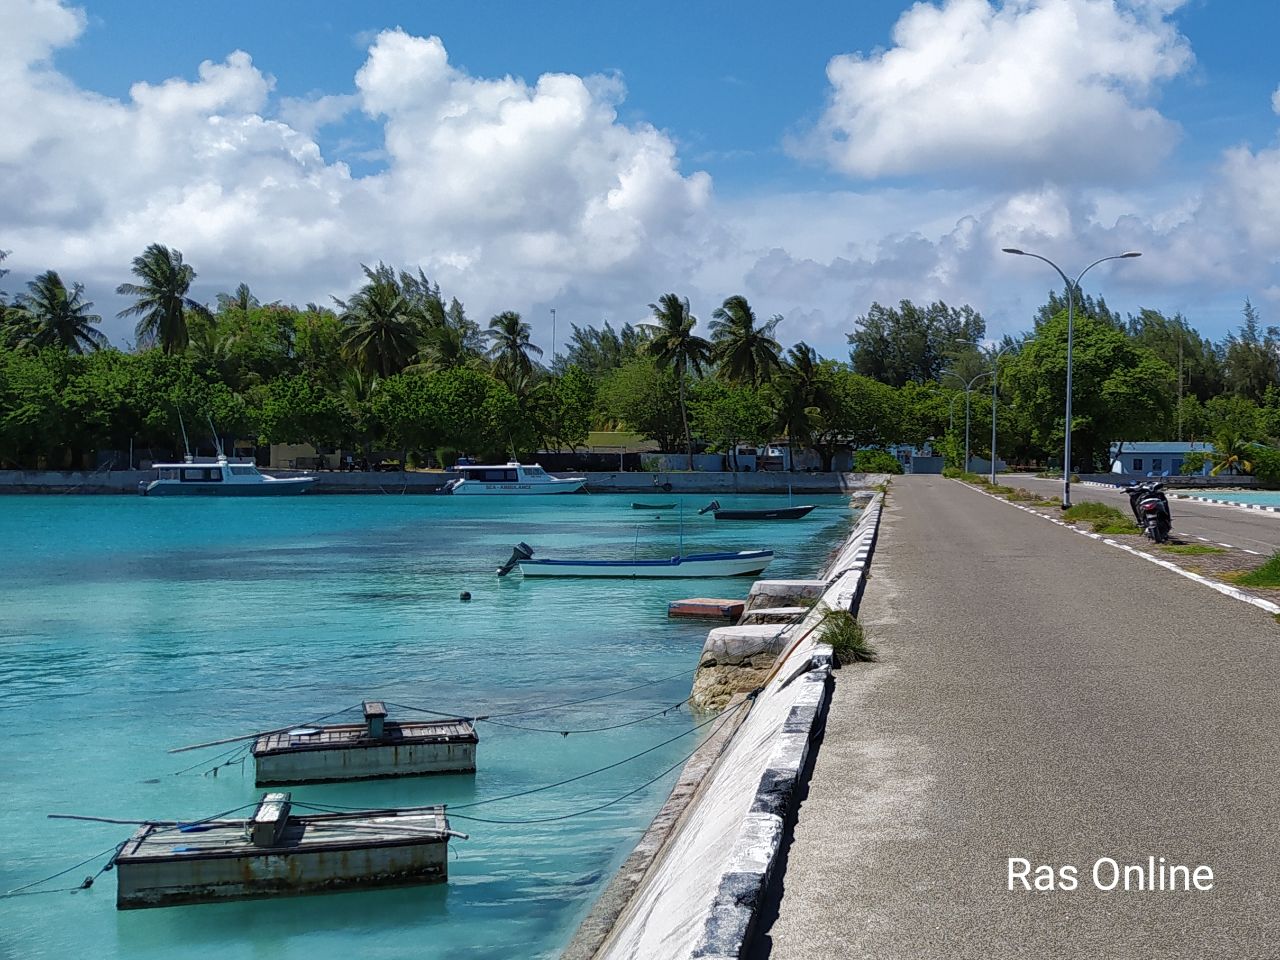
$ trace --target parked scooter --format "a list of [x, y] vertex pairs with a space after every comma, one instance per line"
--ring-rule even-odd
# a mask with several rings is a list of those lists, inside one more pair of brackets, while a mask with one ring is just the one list
[[1130, 500], [1131, 508], [1136, 521], [1145, 535], [1157, 543], [1166, 543], [1173, 524], [1168, 499], [1163, 491], [1163, 484], [1157, 481], [1146, 481], [1132, 484], [1125, 488]]

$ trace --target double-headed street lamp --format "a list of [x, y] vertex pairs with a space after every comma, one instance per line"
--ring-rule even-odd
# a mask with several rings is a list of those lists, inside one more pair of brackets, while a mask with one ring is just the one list
[[1067, 286], [1068, 304], [1068, 331], [1066, 385], [1066, 403], [1064, 433], [1063, 477], [1064, 485], [1063, 490], [1062, 509], [1070, 508], [1071, 437], [1072, 421], [1072, 359], [1073, 335], [1074, 293], [1084, 275], [1095, 266], [1105, 261], [1140, 257], [1142, 253], [1134, 251], [1101, 258], [1086, 266], [1077, 276], [1073, 283], [1058, 265], [1046, 257], [1014, 248], [1003, 248], [1003, 252], [1014, 255], [1034, 257], [1050, 265], [1059, 275]]
[[[970, 449], [970, 394], [973, 384], [984, 376], [991, 375], [993, 371], [982, 371], [966, 382], [964, 389], [965, 405], [965, 450], [964, 463], [962, 469], [965, 473], [969, 473]], [[954, 376], [962, 382], [966, 381], [953, 371], [944, 371], [944, 373]], [[954, 408], [955, 400], [959, 398], [954, 396], [951, 404], [952, 412], [952, 422], [954, 425]]]

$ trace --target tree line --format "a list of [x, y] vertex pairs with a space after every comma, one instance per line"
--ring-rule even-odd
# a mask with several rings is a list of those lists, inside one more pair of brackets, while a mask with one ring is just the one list
[[[495, 458], [583, 446], [594, 429], [626, 429], [690, 457], [700, 447], [732, 454], [738, 445], [787, 438], [794, 449], [812, 449], [825, 470], [843, 449], [857, 450], [861, 467], [893, 467], [876, 448], [930, 441], [956, 465], [962, 460], [966, 413], [974, 455], [988, 454], [994, 378], [1001, 458], [1023, 464], [1051, 463], [1062, 443], [1066, 353], [1066, 291], [1051, 293], [1024, 335], [989, 344], [982, 314], [968, 305], [875, 304], [854, 323], [848, 359], [824, 358], [803, 340], [785, 347], [778, 341], [779, 315], [762, 321], [741, 295], [727, 297], [702, 329], [686, 298], [667, 292], [651, 302], [649, 322], [573, 326], [566, 349], [547, 359], [518, 312], [499, 312], [482, 327], [422, 273], [367, 265], [359, 289], [329, 305], [263, 302], [244, 284], [207, 306], [189, 296], [196, 273], [177, 250], [154, 243], [131, 262], [132, 279], [116, 290], [133, 301], [120, 314], [136, 318], [135, 341], [127, 350], [109, 346], [82, 286], [47, 270], [12, 297], [0, 292], [0, 464], [78, 468], [95, 450], [179, 450], [182, 425], [213, 423], [224, 437], [360, 451], [394, 450], [416, 462], [448, 462], [459, 452]], [[1111, 440], [1208, 439], [1239, 463], [1267, 460], [1256, 448], [1280, 435], [1280, 329], [1264, 326], [1249, 302], [1240, 327], [1217, 344], [1199, 335], [1184, 318], [1144, 309], [1124, 319], [1100, 300], [1076, 291], [1073, 442], [1081, 469], [1105, 469]]]

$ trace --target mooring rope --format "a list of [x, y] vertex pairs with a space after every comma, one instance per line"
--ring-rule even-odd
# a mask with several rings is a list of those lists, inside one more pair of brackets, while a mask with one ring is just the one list
[[658, 717], [664, 716], [690, 702], [691, 696], [679, 702], [668, 706], [660, 710], [635, 719], [607, 725], [593, 727], [570, 729], [542, 728], [509, 723], [491, 718], [477, 718], [497, 726], [529, 732], [557, 733], [564, 737], [574, 734], [589, 733], [615, 730], [639, 724]]
[[[74, 892], [91, 887], [96, 879], [114, 866], [114, 862], [128, 841], [123, 841], [112, 847], [91, 856], [67, 868], [42, 879], [33, 881], [0, 894], [0, 899], [41, 894], [65, 892]], [[87, 877], [78, 886], [51, 890], [35, 890], [29, 889], [56, 879], [95, 861], [109, 854], [110, 858], [96, 874]]]

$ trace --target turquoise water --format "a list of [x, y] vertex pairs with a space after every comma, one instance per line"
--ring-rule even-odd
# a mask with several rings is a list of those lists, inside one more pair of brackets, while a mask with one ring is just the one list
[[[545, 556], [670, 556], [678, 549], [678, 520], [630, 510], [630, 496], [547, 497], [311, 496], [277, 501], [13, 496], [0, 499], [0, 536], [8, 558], [0, 585], [0, 712], [7, 734], [0, 743], [4, 802], [0, 809], [0, 892], [49, 875], [125, 839], [131, 827], [45, 818], [52, 812], [132, 819], [192, 819], [239, 807], [260, 795], [243, 764], [206, 775], [221, 749], [169, 756], [171, 747], [309, 720], [372, 697], [470, 715], [520, 710], [603, 694], [681, 674], [619, 696], [519, 718], [519, 723], [555, 729], [593, 727], [644, 716], [685, 699], [707, 625], [667, 621], [666, 603], [685, 596], [744, 596], [750, 580], [652, 581], [498, 580], [492, 571], [521, 539]], [[472, 839], [452, 842], [448, 884], [386, 891], [117, 912], [110, 872], [90, 890], [0, 899], [0, 957], [257, 958], [490, 958], [554, 956], [660, 806], [675, 772], [630, 797], [589, 815], [527, 826], [454, 821]], [[469, 803], [528, 789], [598, 768], [685, 732], [693, 733], [617, 769], [523, 798], [477, 806], [467, 813], [500, 821], [561, 817], [617, 798], [678, 763], [705, 733], [684, 708], [620, 730], [569, 736], [479, 725], [478, 774], [293, 788], [294, 799], [357, 806]], [[821, 506], [803, 520], [787, 523], [721, 523], [695, 514], [707, 497], [685, 499], [685, 552], [772, 547], [778, 552], [768, 576], [811, 576], [853, 518], [840, 497], [807, 498]], [[101, 859], [46, 885], [66, 888], [97, 870]], [[725, 507], [777, 504], [777, 497], [719, 497]]]
[[1254, 504], [1280, 507], [1280, 491], [1261, 491], [1214, 490], [1195, 493], [1189, 493], [1188, 496], [1196, 498], [1226, 500], [1238, 503]]

